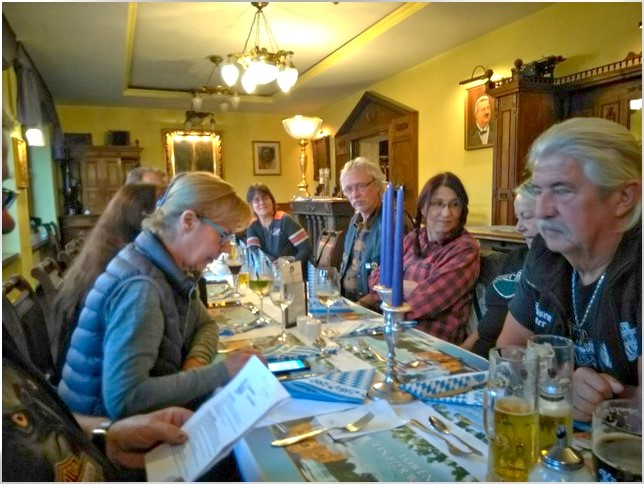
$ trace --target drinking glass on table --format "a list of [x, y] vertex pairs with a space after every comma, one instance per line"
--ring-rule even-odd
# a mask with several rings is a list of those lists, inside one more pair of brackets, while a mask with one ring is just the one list
[[617, 400], [605, 400], [594, 409], [592, 421], [592, 449], [594, 470], [597, 480], [602, 482], [615, 481], [642, 481], [642, 436], [641, 432], [642, 420], [641, 402], [636, 400], [615, 399]]
[[251, 253], [251, 264], [249, 276], [249, 287], [251, 291], [258, 295], [260, 299], [260, 317], [257, 321], [267, 324], [270, 322], [270, 318], [266, 318], [263, 307], [263, 298], [269, 293], [271, 282], [273, 278], [272, 269], [272, 264], [268, 258], [260, 253]]
[[539, 430], [538, 449], [550, 449], [555, 443], [557, 430], [562, 424], [566, 429], [567, 445], [571, 445], [573, 433], [572, 416], [572, 381], [574, 369], [574, 348], [572, 339], [554, 335], [533, 335], [528, 341], [527, 345], [528, 349], [536, 352], [539, 357], [539, 380], [538, 387]]
[[282, 264], [279, 258], [278, 263], [273, 270], [273, 279], [270, 287], [269, 296], [272, 302], [281, 309], [282, 324], [281, 329], [281, 334], [274, 339], [274, 343], [287, 343], [287, 338], [286, 327], [287, 319], [286, 310], [293, 301], [293, 293], [288, 288], [284, 281], [282, 270]]
[[234, 291], [232, 297], [236, 298], [240, 298], [242, 296], [239, 292], [239, 274], [242, 268], [243, 260], [238, 257], [238, 251], [232, 251], [226, 259], [226, 263], [233, 277], [234, 287]]
[[316, 272], [314, 282], [313, 280], [315, 294], [319, 301], [327, 308], [326, 323], [325, 327], [322, 332], [322, 336], [331, 336], [336, 333], [329, 329], [330, 313], [330, 309], [341, 297], [339, 273], [335, 267], [328, 267], [326, 268], [318, 268]]
[[489, 379], [485, 391], [484, 418], [489, 444], [488, 481], [527, 481], [531, 469], [536, 462], [537, 454], [538, 413], [537, 406], [538, 355], [526, 348], [515, 346], [491, 349], [489, 355]]

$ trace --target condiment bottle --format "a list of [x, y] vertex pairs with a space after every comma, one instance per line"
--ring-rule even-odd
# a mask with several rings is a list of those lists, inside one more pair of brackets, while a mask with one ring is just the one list
[[559, 426], [556, 433], [557, 441], [553, 447], [546, 451], [542, 450], [538, 464], [532, 469], [528, 480], [532, 482], [593, 482], [594, 478], [588, 469], [584, 466], [584, 459], [581, 453], [567, 445], [566, 433], [567, 433], [565, 426]]

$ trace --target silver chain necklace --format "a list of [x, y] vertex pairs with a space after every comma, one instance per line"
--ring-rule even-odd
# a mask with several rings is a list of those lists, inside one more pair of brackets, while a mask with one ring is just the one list
[[576, 270], [573, 270], [571, 278], [573, 307], [573, 314], [575, 326], [576, 329], [582, 329], [588, 317], [591, 308], [597, 296], [605, 278], [605, 271], [601, 276], [597, 282], [594, 289], [590, 299], [586, 307], [581, 321], [579, 321], [578, 316], [577, 304], [576, 295], [577, 290], [576, 283], [576, 279], [575, 275], [577, 274]]

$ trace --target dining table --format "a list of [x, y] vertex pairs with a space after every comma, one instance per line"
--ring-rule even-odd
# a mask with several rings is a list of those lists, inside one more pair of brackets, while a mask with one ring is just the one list
[[[343, 310], [334, 312], [324, 336], [311, 341], [296, 327], [287, 328], [288, 338], [286, 344], [274, 341], [281, 332], [281, 311], [265, 297], [264, 312], [273, 322], [254, 326], [259, 305], [259, 296], [242, 287], [240, 300], [228, 299], [225, 290], [209, 291], [210, 311], [220, 325], [220, 345], [222, 356], [241, 347], [252, 346], [269, 358], [281, 355], [306, 357], [311, 369], [287, 376], [282, 383], [292, 397], [269, 413], [237, 443], [233, 450], [244, 481], [381, 481], [486, 481], [488, 465], [488, 445], [483, 416], [483, 386], [487, 377], [488, 360], [417, 329], [412, 322], [403, 322], [395, 350], [395, 368], [401, 388], [414, 395], [414, 400], [403, 404], [392, 404], [382, 399], [371, 399], [368, 391], [374, 383], [383, 381], [388, 370], [388, 347], [383, 335], [384, 319], [382, 315], [347, 300], [342, 301]], [[362, 415], [370, 411], [376, 416], [361, 431], [339, 435], [338, 431], [327, 432], [289, 446], [279, 447], [271, 445], [274, 440], [311, 430], [349, 417]], [[430, 423], [430, 416], [443, 422], [449, 434], [441, 434]], [[460, 394], [461, 387], [472, 388]]]

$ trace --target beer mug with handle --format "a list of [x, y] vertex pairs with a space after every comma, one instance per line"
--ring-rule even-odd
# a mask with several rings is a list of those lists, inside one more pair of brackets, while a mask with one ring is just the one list
[[539, 357], [539, 398], [538, 402], [539, 416], [539, 429], [538, 448], [542, 450], [551, 448], [556, 442], [557, 429], [563, 425], [566, 429], [567, 445], [571, 445], [573, 433], [572, 416], [572, 381], [574, 369], [574, 348], [572, 340], [565, 337], [553, 335], [533, 335], [528, 341], [527, 346], [529, 350], [536, 351]]
[[592, 448], [594, 468], [597, 480], [601, 482], [628, 481], [642, 481], [642, 406], [641, 401], [635, 400], [615, 399], [617, 400], [607, 400], [595, 407], [592, 420]]
[[538, 358], [537, 354], [522, 347], [509, 346], [509, 347], [491, 349], [489, 355], [489, 377], [485, 393], [484, 418], [489, 444], [488, 481], [527, 481], [530, 471], [537, 459], [538, 406], [537, 406]]

